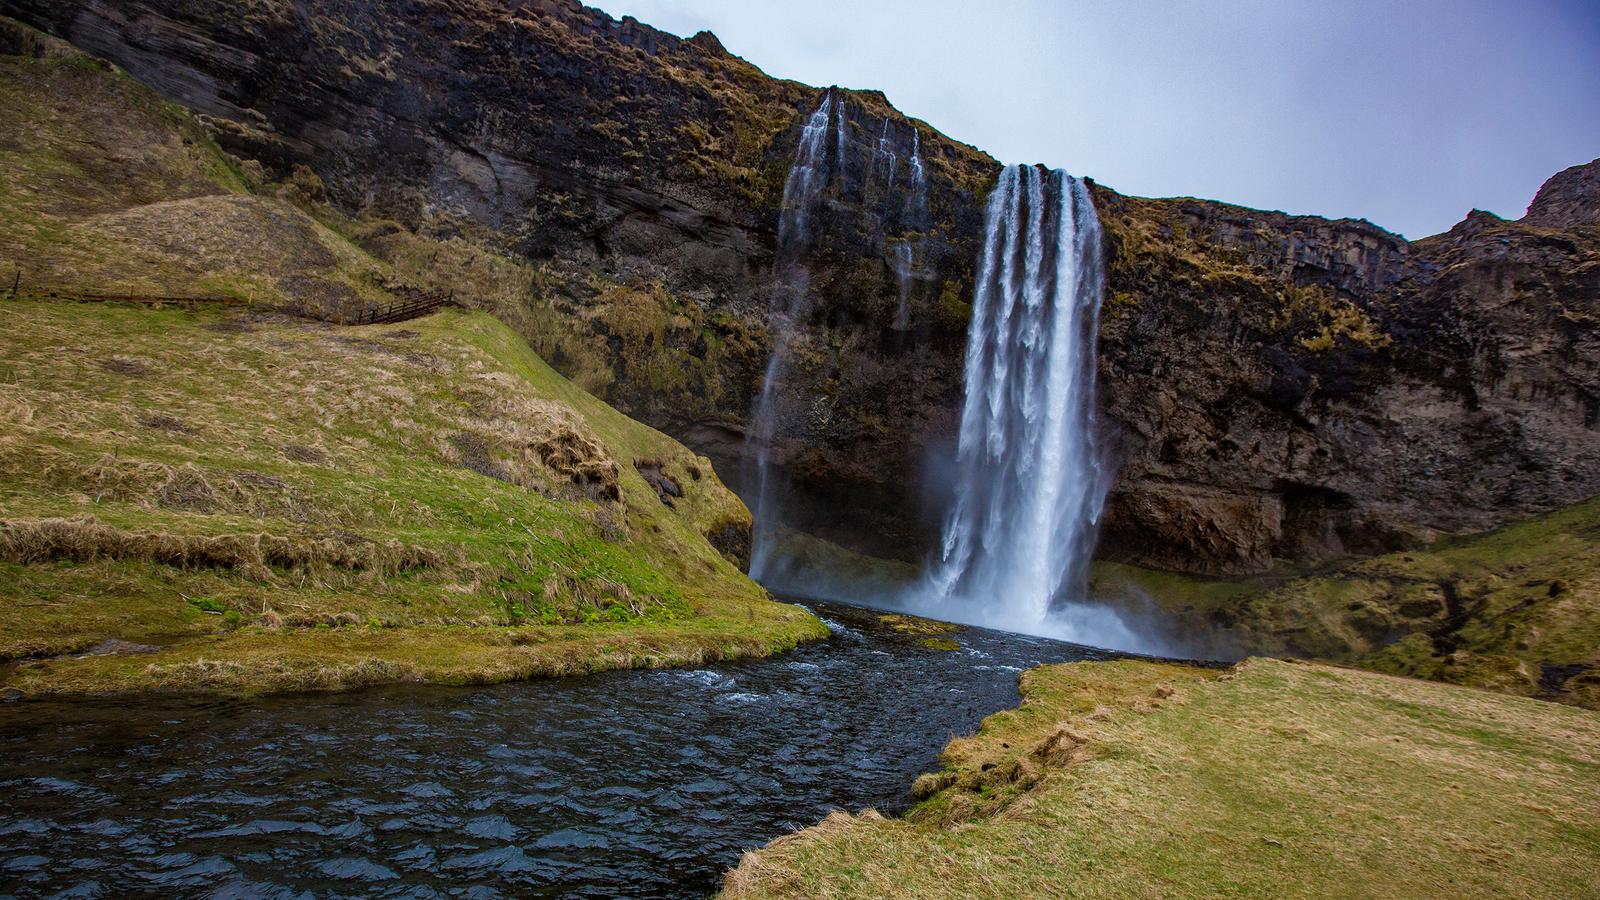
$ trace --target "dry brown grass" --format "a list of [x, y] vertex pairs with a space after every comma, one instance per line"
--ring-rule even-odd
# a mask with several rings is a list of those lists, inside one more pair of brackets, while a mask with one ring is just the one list
[[441, 452], [457, 464], [485, 475], [552, 495], [551, 485], [560, 485], [592, 500], [614, 502], [621, 499], [619, 466], [596, 435], [569, 404], [519, 394], [515, 380], [505, 373], [484, 373], [476, 376], [470, 416], [461, 420], [466, 429], [447, 436], [440, 442]]
[[104, 525], [88, 516], [77, 518], [37, 518], [0, 521], [0, 560], [22, 564], [64, 560], [80, 563], [108, 560], [152, 562], [184, 569], [215, 568], [232, 570], [253, 579], [270, 580], [273, 569], [312, 571], [323, 569], [401, 573], [446, 565], [447, 558], [440, 552], [391, 540], [379, 542], [348, 533], [325, 537], [272, 535], [266, 533], [215, 535], [183, 534], [154, 531], [130, 531]]
[[903, 820], [836, 813], [823, 823], [747, 855], [725, 881], [725, 896], [835, 898], [863, 896], [1001, 898], [1063, 895], [1100, 898], [1194, 896], [1325, 897], [1597, 896], [1600, 888], [1600, 713], [1481, 691], [1332, 667], [1254, 659], [1223, 673], [1134, 661], [1044, 667], [1024, 674], [1024, 705], [986, 720], [979, 734], [950, 743], [944, 772], [923, 779], [924, 802]]

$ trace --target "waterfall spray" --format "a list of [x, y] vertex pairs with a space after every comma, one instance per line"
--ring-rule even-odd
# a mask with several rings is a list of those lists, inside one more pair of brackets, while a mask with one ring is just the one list
[[753, 515], [750, 575], [759, 580], [765, 572], [775, 541], [778, 488], [772, 477], [772, 448], [780, 420], [780, 383], [785, 374], [795, 324], [809, 313], [809, 274], [801, 257], [811, 238], [811, 218], [827, 180], [826, 161], [830, 120], [837, 119], [835, 169], [842, 170], [844, 161], [845, 131], [843, 103], [831, 89], [805, 123], [785, 185], [780, 213], [769, 316], [772, 349], [747, 433], [742, 479]]
[[1096, 448], [1094, 404], [1098, 313], [1104, 289], [1100, 225], [1084, 183], [1060, 171], [1046, 172], [1030, 165], [1005, 168], [987, 206], [985, 243], [977, 280], [965, 362], [965, 393], [959, 434], [957, 490], [945, 526], [939, 557], [914, 605], [948, 618], [1108, 646], [1133, 647], [1139, 643], [1110, 611], [1086, 603], [1088, 562], [1107, 486], [1107, 474]]

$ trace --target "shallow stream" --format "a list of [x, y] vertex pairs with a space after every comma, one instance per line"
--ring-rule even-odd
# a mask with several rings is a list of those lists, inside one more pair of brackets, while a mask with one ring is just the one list
[[474, 688], [416, 687], [243, 701], [86, 702], [0, 706], [0, 893], [28, 896], [70, 895], [488, 897], [495, 896], [696, 897], [714, 892], [741, 852], [820, 820], [831, 809], [900, 811], [914, 777], [937, 766], [938, 751], [950, 737], [973, 732], [984, 715], [1018, 704], [1017, 673], [1041, 663], [1110, 656], [1069, 644], [973, 628], [953, 635], [960, 650], [932, 650], [883, 627], [870, 611], [813, 604], [834, 629], [833, 638], [775, 658], [690, 670], [627, 672]]

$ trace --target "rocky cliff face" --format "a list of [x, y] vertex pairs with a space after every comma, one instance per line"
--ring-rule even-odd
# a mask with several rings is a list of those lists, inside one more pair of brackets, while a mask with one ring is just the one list
[[[768, 78], [704, 33], [686, 41], [561, 0], [248, 0], [0, 0], [0, 9], [112, 60], [175, 101], [205, 114], [222, 145], [272, 177], [313, 168], [332, 203], [362, 226], [349, 235], [380, 256], [411, 236], [442, 245], [466, 242], [530, 264], [506, 291], [536, 346], [558, 367], [613, 403], [705, 452], [736, 483], [746, 422], [770, 342], [765, 320], [782, 183], [802, 125], [824, 91]], [[1201, 200], [1144, 200], [1096, 188], [1112, 265], [1100, 360], [1107, 443], [1122, 472], [1106, 521], [1104, 552], [1117, 558], [1200, 572], [1253, 572], [1282, 557], [1301, 563], [1404, 546], [1435, 531], [1473, 530], [1600, 492], [1600, 261], [1595, 164], [1553, 178], [1521, 223], [1476, 213], [1450, 233], [1411, 244], [1367, 223], [1265, 213]], [[879, 93], [840, 92], [844, 112], [809, 255], [814, 312], [795, 349], [791, 403], [774, 458], [797, 487], [786, 508], [791, 523], [879, 555], [916, 558], [937, 526], [938, 464], [958, 414], [961, 355], [984, 200], [999, 164], [897, 113]], [[914, 146], [928, 173], [925, 216], [906, 202]], [[478, 283], [482, 273], [451, 269], [449, 277]]]
[[1410, 243], [1364, 222], [1332, 222], [1186, 200], [1139, 200], [1106, 193], [1101, 200], [1113, 244], [1111, 287], [1102, 339], [1108, 417], [1115, 425], [1123, 475], [1107, 521], [1106, 554], [1158, 566], [1221, 573], [1261, 571], [1276, 557], [1304, 562], [1404, 548], [1438, 531], [1478, 531], [1520, 514], [1573, 503], [1600, 490], [1600, 335], [1600, 245], [1595, 221], [1558, 231], [1477, 212], [1446, 234]]

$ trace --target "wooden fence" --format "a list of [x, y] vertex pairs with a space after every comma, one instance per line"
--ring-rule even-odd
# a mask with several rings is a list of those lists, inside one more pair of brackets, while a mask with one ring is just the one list
[[421, 317], [443, 307], [456, 305], [452, 293], [448, 295], [423, 296], [399, 302], [383, 308], [372, 308], [362, 311], [348, 324], [357, 325], [380, 324], [391, 324]]

